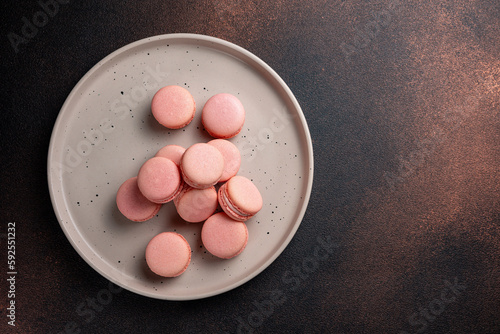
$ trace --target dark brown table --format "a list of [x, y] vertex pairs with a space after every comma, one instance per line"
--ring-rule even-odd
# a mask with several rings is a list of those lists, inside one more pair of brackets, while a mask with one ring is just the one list
[[[500, 333], [500, 4], [496, 1], [318, 1], [73, 1], [63, 0], [2, 1], [1, 162], [0, 333], [492, 333]], [[282, 255], [260, 275], [232, 291], [202, 300], [179, 302], [150, 299], [114, 286], [82, 260], [66, 238], [51, 207], [46, 174], [47, 154], [51, 132], [60, 108], [77, 81], [100, 60], [123, 45], [151, 36], [179, 32], [209, 35], [235, 43], [260, 57], [285, 80], [302, 106], [313, 140], [315, 164], [314, 184], [307, 212], [297, 233]], [[15, 227], [15, 274], [9, 274], [9, 248], [12, 244]]]

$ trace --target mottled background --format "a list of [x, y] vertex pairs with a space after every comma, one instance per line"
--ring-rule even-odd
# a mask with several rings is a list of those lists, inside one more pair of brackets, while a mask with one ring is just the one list
[[[72, 1], [61, 5], [48, 22], [15, 50], [7, 38], [11, 32], [22, 36], [23, 17], [30, 19], [42, 8], [38, 2], [5, 0], [1, 4], [1, 186], [0, 333], [171, 333], [225, 332], [288, 333], [500, 333], [500, 2], [491, 0], [421, 1], [280, 1], [208, 0], [193, 1]], [[72, 88], [89, 69], [108, 54], [129, 43], [149, 36], [176, 32], [199, 33], [225, 39], [251, 51], [270, 65], [286, 81], [301, 105], [313, 138], [315, 167], [313, 191], [307, 212], [294, 240], [270, 267], [245, 285], [221, 295], [197, 301], [173, 302], [149, 299], [124, 290], [113, 294], [113, 300], [90, 315], [80, 316], [77, 307], [109, 287], [109, 283], [77, 255], [60, 228], [50, 202], [46, 176], [46, 159], [51, 131], [61, 107]], [[17, 222], [16, 328], [7, 326], [7, 265], [6, 226], [11, 220]], [[327, 258], [319, 259], [314, 251], [320, 235], [331, 244]]]

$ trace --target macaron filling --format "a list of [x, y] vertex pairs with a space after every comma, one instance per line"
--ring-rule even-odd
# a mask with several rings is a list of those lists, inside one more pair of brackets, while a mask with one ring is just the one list
[[253, 215], [243, 212], [232, 203], [227, 193], [226, 185], [223, 185], [219, 190], [219, 199], [222, 209], [230, 216], [235, 219], [240, 220], [246, 220], [252, 217]]

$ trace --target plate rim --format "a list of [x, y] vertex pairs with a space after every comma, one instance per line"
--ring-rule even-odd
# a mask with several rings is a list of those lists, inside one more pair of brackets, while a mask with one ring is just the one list
[[[273, 263], [287, 247], [295, 235], [303, 219], [308, 206], [312, 190], [314, 171], [314, 156], [311, 136], [305, 116], [296, 98], [284, 80], [266, 63], [251, 52], [231, 42], [215, 37], [206, 35], [189, 33], [171, 33], [148, 37], [132, 42], [121, 47], [112, 52], [91, 67], [72, 89], [59, 111], [51, 133], [47, 158], [47, 178], [50, 197], [53, 209], [59, 224], [69, 242], [81, 258], [92, 268], [102, 276], [111, 282], [127, 290], [139, 295], [160, 300], [183, 301], [196, 300], [218, 295], [234, 289], [246, 283], [261, 273]], [[53, 169], [51, 156], [56, 155], [55, 141], [58, 133], [64, 124], [63, 121], [65, 114], [69, 112], [68, 106], [80, 89], [87, 81], [93, 75], [110, 60], [123, 53], [140, 45], [159, 40], [173, 40], [181, 39], [210, 42], [233, 50], [249, 59], [262, 68], [275, 80], [284, 91], [295, 109], [303, 132], [308, 153], [307, 180], [302, 207], [298, 213], [297, 218], [288, 235], [275, 252], [255, 270], [244, 278], [223, 288], [192, 296], [185, 297], [177, 295], [173, 296], [158, 295], [139, 290], [117, 281], [109, 274], [100, 269], [83, 251], [66, 227], [60, 209], [68, 211], [65, 205], [62, 209], [57, 201], [54, 184], [63, 182], [54, 180], [51, 171]]]

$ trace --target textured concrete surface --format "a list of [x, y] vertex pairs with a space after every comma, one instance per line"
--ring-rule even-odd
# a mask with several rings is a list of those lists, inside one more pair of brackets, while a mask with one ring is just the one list
[[[36, 1], [2, 1], [1, 161], [1, 196], [0, 333], [219, 333], [224, 332], [287, 333], [499, 333], [500, 329], [500, 4], [496, 1], [243, 1], [73, 1], [52, 7], [36, 31], [21, 30], [42, 8]], [[59, 226], [50, 201], [46, 175], [46, 157], [52, 128], [60, 109], [72, 88], [93, 65], [110, 53], [127, 44], [146, 37], [175, 32], [199, 33], [225, 39], [253, 52], [271, 66], [285, 80], [302, 106], [313, 140], [315, 160], [314, 186], [308, 210], [294, 239], [280, 257], [256, 278], [231, 292], [190, 303], [152, 300], [112, 286], [78, 256]], [[16, 221], [16, 327], [8, 326], [7, 223]], [[327, 259], [314, 255], [319, 235], [331, 242]], [[105, 305], [91, 303], [106, 293], [111, 291], [112, 300]]]

